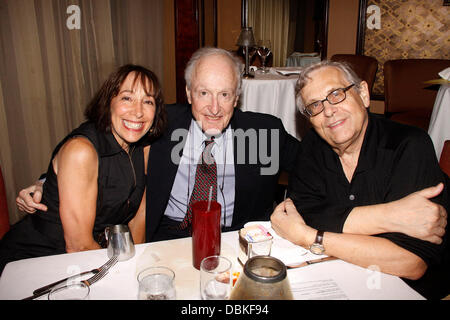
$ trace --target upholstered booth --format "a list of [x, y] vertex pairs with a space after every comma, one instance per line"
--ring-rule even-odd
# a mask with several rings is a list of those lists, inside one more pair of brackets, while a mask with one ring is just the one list
[[430, 119], [437, 91], [424, 82], [426, 81], [440, 78], [438, 73], [444, 69], [450, 66], [450, 60], [436, 59], [401, 59], [399, 60], [388, 60], [384, 65], [385, 112], [387, 117], [398, 122], [419, 127], [425, 130], [428, 129]]
[[368, 83], [369, 92], [372, 94], [372, 91], [375, 80], [376, 73], [378, 68], [378, 63], [376, 59], [372, 57], [363, 55], [345, 54], [336, 54], [331, 57], [332, 61], [344, 62], [351, 66], [355, 72], [360, 78]]
[[450, 140], [446, 140], [441, 154], [440, 161], [439, 163], [442, 170], [450, 177]]
[[6, 193], [5, 189], [4, 182], [1, 170], [1, 166], [0, 168], [0, 239], [2, 238], [4, 234], [8, 231], [10, 226], [9, 221], [9, 216], [7, 202]]

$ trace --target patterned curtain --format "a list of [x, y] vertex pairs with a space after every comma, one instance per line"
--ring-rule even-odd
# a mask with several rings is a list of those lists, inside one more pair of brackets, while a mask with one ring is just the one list
[[153, 70], [163, 82], [163, 1], [154, 0], [1, 0], [0, 6], [0, 162], [6, 186], [11, 224], [21, 217], [15, 206], [15, 198], [19, 190], [33, 183], [47, 168], [52, 150], [63, 137], [82, 122], [84, 108], [99, 86], [116, 67], [126, 63], [140, 64]]

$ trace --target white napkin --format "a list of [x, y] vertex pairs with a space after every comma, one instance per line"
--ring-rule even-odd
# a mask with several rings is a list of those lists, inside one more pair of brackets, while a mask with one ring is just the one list
[[249, 222], [243, 226], [245, 227], [256, 224], [260, 224], [270, 232], [273, 237], [273, 241], [270, 255], [282, 261], [287, 266], [291, 265], [295, 265], [305, 261], [327, 257], [327, 255], [314, 255], [308, 250], [300, 246], [298, 246], [287, 240], [278, 235], [271, 226], [271, 221], [258, 221], [256, 222]]
[[300, 74], [301, 70], [301, 68], [297, 67], [278, 67], [276, 68], [270, 68], [271, 73], [275, 74], [279, 73], [284, 74], [290, 74], [294, 73], [296, 74]]
[[450, 67], [448, 68], [447, 68], [438, 73], [440, 77], [446, 80], [450, 81]]

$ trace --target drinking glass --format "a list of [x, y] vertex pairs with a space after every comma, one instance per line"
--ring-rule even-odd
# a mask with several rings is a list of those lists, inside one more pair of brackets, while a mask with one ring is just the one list
[[174, 284], [175, 273], [170, 269], [166, 267], [150, 267], [141, 271], [138, 275], [137, 279], [139, 284], [138, 297], [139, 300], [174, 300], [176, 297], [176, 293], [175, 289]]
[[89, 286], [82, 282], [73, 283], [61, 286], [58, 286], [52, 289], [48, 295], [48, 300], [88, 300], [89, 298], [90, 289]]
[[210, 256], [202, 260], [200, 268], [200, 284], [201, 298], [204, 300], [224, 300], [229, 298], [232, 286], [232, 264], [230, 260], [222, 256]]
[[[252, 60], [255, 55], [257, 51], [257, 47], [255, 46], [250, 46], [248, 47], [249, 61], [250, 66], [252, 61]], [[245, 47], [242, 47], [242, 52], [245, 58]]]
[[200, 269], [200, 264], [205, 257], [216, 255], [220, 255], [221, 239], [221, 227], [220, 223], [221, 217], [221, 205], [216, 201], [211, 201], [209, 204], [208, 201], [196, 201], [192, 207], [193, 214], [192, 221], [192, 243], [193, 265], [196, 269]]
[[266, 60], [269, 55], [270, 55], [271, 51], [271, 44], [270, 40], [259, 40], [257, 44], [257, 52], [258, 54], [261, 58], [262, 65], [262, 69], [261, 72], [263, 73], [267, 73], [268, 71], [266, 68]]

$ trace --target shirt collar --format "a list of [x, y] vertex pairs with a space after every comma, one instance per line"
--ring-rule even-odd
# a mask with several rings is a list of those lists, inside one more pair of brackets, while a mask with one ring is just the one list
[[[120, 145], [115, 138], [111, 131], [104, 133], [100, 133], [100, 144], [98, 152], [100, 156], [110, 156], [122, 152], [126, 152]], [[147, 138], [147, 134], [138, 141], [129, 145], [130, 150], [140, 146], [144, 147], [150, 144], [148, 137]]]
[[[203, 151], [205, 145], [204, 143], [205, 141], [210, 139], [209, 137], [205, 135], [203, 131], [201, 129], [198, 123], [197, 123], [194, 118], [191, 123], [191, 129], [193, 133], [193, 145], [195, 149], [201, 152]], [[213, 148], [216, 148], [220, 150], [223, 148], [224, 142], [224, 135], [230, 130], [230, 126], [229, 124], [225, 132], [221, 134], [221, 135], [214, 138], [214, 144]]]
[[105, 133], [100, 135], [100, 136], [105, 139], [102, 139], [101, 147], [99, 148], [99, 152], [100, 156], [106, 156], [115, 154], [120, 152], [124, 150], [122, 148], [114, 137], [112, 133], [113, 132], [107, 132]]

